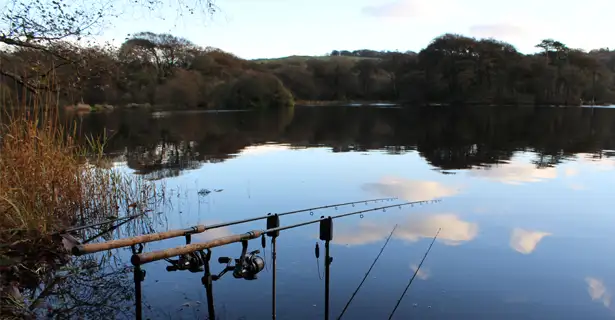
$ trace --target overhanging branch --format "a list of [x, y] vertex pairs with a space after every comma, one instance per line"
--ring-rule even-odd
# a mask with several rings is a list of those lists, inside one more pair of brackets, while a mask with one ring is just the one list
[[54, 89], [48, 86], [42, 85], [35, 85], [30, 83], [22, 77], [11, 72], [4, 70], [0, 70], [0, 75], [4, 76], [23, 86], [25, 88], [30, 92], [36, 95], [42, 90], [55, 92], [59, 91], [58, 89]]

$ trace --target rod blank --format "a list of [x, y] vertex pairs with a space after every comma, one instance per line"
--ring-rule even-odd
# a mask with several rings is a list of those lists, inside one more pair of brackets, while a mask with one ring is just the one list
[[245, 240], [255, 239], [261, 236], [264, 232], [260, 230], [255, 230], [243, 234], [239, 234], [223, 237], [202, 243], [191, 244], [179, 247], [145, 253], [139, 254], [134, 254], [131, 258], [131, 263], [136, 266], [163, 259], [190, 253], [193, 252], [212, 248]]
[[84, 244], [73, 247], [72, 254], [78, 256], [90, 253], [93, 253], [101, 251], [130, 246], [139, 243], [145, 243], [183, 236], [187, 234], [191, 234], [204, 232], [207, 228], [203, 225], [199, 225], [190, 228], [173, 230], [165, 232], [156, 233], [127, 238], [108, 241], [107, 242], [88, 244]]

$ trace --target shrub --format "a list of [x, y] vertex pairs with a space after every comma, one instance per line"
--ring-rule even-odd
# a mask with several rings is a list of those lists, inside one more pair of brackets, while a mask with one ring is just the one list
[[278, 109], [292, 107], [294, 106], [294, 99], [292, 94], [282, 83], [278, 78], [273, 75], [264, 73], [246, 74], [227, 86], [222, 103], [226, 108], [233, 109]]

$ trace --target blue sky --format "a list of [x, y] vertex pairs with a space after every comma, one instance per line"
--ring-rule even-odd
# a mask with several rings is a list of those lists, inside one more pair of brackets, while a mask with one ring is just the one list
[[426, 46], [434, 37], [448, 32], [477, 37], [492, 37], [509, 42], [525, 53], [536, 52], [534, 45], [544, 38], [554, 38], [574, 48], [589, 49], [604, 47], [615, 47], [614, 40], [610, 35], [611, 14], [615, 11], [615, 1], [609, 0], [561, 1], [551, 0], [521, 0], [502, 2], [483, 0], [379, 0], [216, 0], [220, 11], [208, 19], [198, 15], [179, 18], [174, 7], [168, 7], [153, 13], [133, 11], [125, 13], [121, 21], [113, 21], [98, 39], [121, 43], [127, 34], [141, 31], [166, 32], [189, 39], [199, 45], [217, 47], [246, 59], [276, 57], [294, 55], [323, 55], [334, 49], [414, 50], [418, 51]]

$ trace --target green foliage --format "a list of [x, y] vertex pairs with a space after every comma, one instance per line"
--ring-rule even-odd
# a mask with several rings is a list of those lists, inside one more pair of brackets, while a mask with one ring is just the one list
[[286, 88], [278, 78], [270, 74], [260, 73], [246, 74], [229, 85], [222, 99], [223, 106], [228, 109], [276, 109], [289, 108], [294, 106], [294, 101], [292, 93]]

